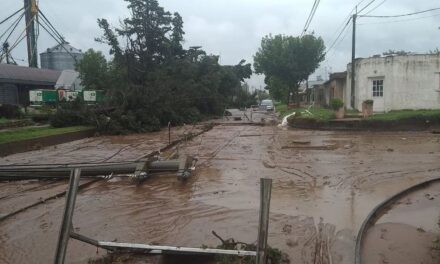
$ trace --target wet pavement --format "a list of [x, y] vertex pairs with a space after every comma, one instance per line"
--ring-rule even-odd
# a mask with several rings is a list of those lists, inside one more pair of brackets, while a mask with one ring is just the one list
[[[424, 132], [345, 132], [285, 130], [272, 126], [229, 125], [229, 121], [189, 141], [183, 142], [163, 155], [177, 152], [195, 156], [199, 159], [195, 173], [187, 182], [178, 181], [174, 174], [152, 177], [138, 187], [129, 181], [119, 178], [94, 183], [82, 189], [78, 197], [74, 219], [75, 231], [100, 240], [198, 247], [203, 245], [216, 246], [221, 242], [210, 233], [214, 230], [223, 237], [250, 243], [255, 242], [257, 237], [259, 194], [259, 179], [263, 177], [273, 178], [273, 185], [269, 233], [269, 244], [282, 250], [288, 254], [292, 263], [353, 263], [355, 239], [357, 232], [368, 213], [379, 203], [398, 192], [420, 182], [440, 176], [440, 136]], [[0, 222], [0, 263], [52, 263], [65, 199], [53, 199], [24, 211]], [[88, 139], [48, 148], [38, 151], [13, 155], [0, 160], [0, 164], [37, 164], [52, 163], [133, 160], [167, 145], [168, 136], [165, 131], [151, 134]], [[381, 219], [367, 237], [368, 242], [380, 239], [381, 229], [394, 230], [386, 225], [397, 225], [396, 230], [424, 230], [426, 235], [420, 236], [424, 243], [436, 236], [440, 204], [433, 202], [439, 199], [440, 188], [434, 188], [414, 196], [410, 204], [400, 202]], [[39, 188], [54, 190], [61, 187], [64, 182], [26, 182], [22, 183], [0, 183], [0, 213], [8, 206], [44, 196], [46, 192], [40, 192]], [[71, 239], [68, 250], [67, 263], [87, 263], [88, 259], [103, 256], [106, 252]], [[372, 258], [365, 263], [405, 263], [393, 261], [396, 250], [383, 252], [374, 247], [365, 249], [383, 255], [385, 262]], [[435, 263], [430, 254], [423, 263]], [[390, 230], [390, 239], [395, 237]], [[405, 217], [408, 213], [416, 217]]]

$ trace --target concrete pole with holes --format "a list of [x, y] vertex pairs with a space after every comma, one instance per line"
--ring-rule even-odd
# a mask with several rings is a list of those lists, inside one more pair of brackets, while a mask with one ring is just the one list
[[272, 179], [260, 179], [260, 206], [259, 223], [258, 232], [257, 251], [257, 255], [256, 264], [267, 264], [267, 244], [269, 224], [269, 218], [270, 206], [272, 183]]

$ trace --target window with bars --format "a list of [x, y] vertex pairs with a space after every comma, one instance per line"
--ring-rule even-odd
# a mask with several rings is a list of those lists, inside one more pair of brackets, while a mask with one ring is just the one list
[[383, 84], [384, 80], [373, 80], [373, 97], [383, 97]]

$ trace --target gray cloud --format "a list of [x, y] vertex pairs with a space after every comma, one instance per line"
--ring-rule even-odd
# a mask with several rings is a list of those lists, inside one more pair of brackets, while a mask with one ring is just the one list
[[[179, 12], [184, 18], [185, 46], [201, 45], [209, 53], [221, 55], [221, 64], [236, 64], [242, 59], [250, 61], [258, 48], [262, 37], [270, 33], [277, 34], [299, 35], [314, 1], [306, 0], [165, 0], [160, 0], [161, 5], [171, 12]], [[119, 19], [127, 16], [126, 3], [121, 0], [40, 0], [40, 7], [46, 15], [73, 46], [84, 50], [92, 48], [107, 52], [108, 48], [94, 41], [101, 33], [96, 23], [96, 18], [107, 18], [114, 25], [118, 25]], [[381, 23], [412, 18], [390, 19], [375, 19], [363, 18], [359, 19], [357, 57], [367, 57], [391, 49], [400, 49], [417, 52], [426, 52], [439, 46], [438, 41], [440, 34], [440, 15], [419, 20], [403, 21], [396, 23]], [[334, 0], [322, 0], [309, 30], [323, 38], [328, 47], [333, 40], [337, 29], [358, 1]], [[327, 59], [315, 75], [325, 75], [329, 70], [336, 71], [344, 70], [351, 57], [351, 26], [344, 38], [329, 54]], [[389, 15], [412, 12], [437, 7], [439, 1], [425, 0], [416, 1], [408, 0], [388, 0], [371, 14]], [[22, 1], [12, 0], [2, 0], [1, 19], [19, 8]], [[56, 44], [46, 33], [42, 31], [39, 43], [40, 52]], [[25, 43], [21, 43], [13, 53], [15, 58], [26, 59]], [[250, 83], [258, 88], [262, 84], [262, 77], [253, 77]], [[431, 12], [419, 17], [440, 14], [440, 12]], [[6, 26], [0, 26], [1, 33]], [[18, 61], [23, 65], [27, 62]], [[24, 22], [20, 29], [24, 29]]]

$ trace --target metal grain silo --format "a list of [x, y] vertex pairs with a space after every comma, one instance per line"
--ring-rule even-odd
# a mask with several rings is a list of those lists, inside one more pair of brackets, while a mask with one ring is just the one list
[[41, 68], [56, 70], [62, 71], [65, 70], [74, 70], [76, 62], [80, 61], [82, 59], [83, 55], [82, 51], [71, 46], [67, 41], [63, 43], [47, 49], [47, 51], [40, 54]]

